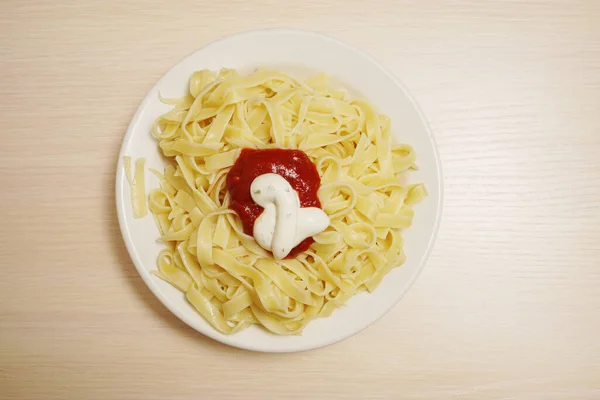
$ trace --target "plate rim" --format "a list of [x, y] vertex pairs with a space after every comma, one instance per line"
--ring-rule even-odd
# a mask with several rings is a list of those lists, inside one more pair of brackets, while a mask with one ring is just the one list
[[[214, 340], [236, 348], [258, 352], [275, 353], [301, 352], [333, 345], [359, 333], [381, 319], [385, 315], [391, 311], [408, 292], [423, 270], [433, 250], [438, 234], [441, 222], [444, 200], [443, 170], [437, 142], [429, 123], [420, 106], [406, 86], [386, 67], [370, 54], [339, 39], [320, 32], [298, 29], [276, 28], [267, 28], [242, 31], [234, 34], [221, 37], [205, 44], [191, 52], [177, 62], [163, 74], [149, 90], [138, 107], [127, 128], [126, 133], [122, 140], [117, 163], [115, 186], [115, 198], [118, 220], [121, 234], [130, 258], [139, 274], [146, 285], [162, 305], [192, 329]], [[142, 262], [137, 256], [126, 220], [125, 211], [126, 202], [122, 201], [124, 184], [123, 159], [127, 145], [130, 141], [143, 112], [154, 95], [163, 80], [174, 69], [198, 52], [227, 40], [257, 34], [293, 34], [317, 37], [343, 47], [370, 62], [395, 83], [412, 105], [417, 113], [430, 141], [435, 162], [438, 181], [438, 200], [433, 228], [426, 249], [421, 258], [420, 262], [412, 276], [406, 282], [406, 288], [403, 293], [387, 305], [382, 313], [376, 319], [356, 330], [349, 331], [331, 340], [322, 343], [281, 349], [272, 349], [258, 345], [234, 342], [229, 336], [223, 335], [219, 336], [215, 328], [201, 329], [175, 306], [168, 297], [163, 295], [152, 280], [152, 275], [142, 266]]]

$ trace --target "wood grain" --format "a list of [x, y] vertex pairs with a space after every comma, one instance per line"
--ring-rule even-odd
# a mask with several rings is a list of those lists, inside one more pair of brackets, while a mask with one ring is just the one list
[[[600, 24], [599, 1], [392, 1], [227, 1], [42, 1], [4, 0], [0, 14], [0, 119], [4, 127], [0, 149], [0, 268], [0, 398], [139, 399], [280, 399], [600, 399], [600, 212]], [[207, 339], [177, 320], [152, 296], [135, 271], [122, 242], [116, 221], [113, 189], [117, 155], [126, 127], [145, 93], [170, 66], [205, 43], [236, 32], [263, 27], [290, 27], [326, 32], [372, 53], [405, 82], [425, 110], [439, 143], [445, 174], [446, 203], [439, 239], [425, 271], [403, 301], [378, 323], [342, 343], [320, 350], [288, 355], [264, 355], [233, 349]]]

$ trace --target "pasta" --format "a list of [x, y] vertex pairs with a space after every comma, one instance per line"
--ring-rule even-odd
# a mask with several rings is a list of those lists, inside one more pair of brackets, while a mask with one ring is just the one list
[[[413, 218], [413, 205], [427, 194], [423, 184], [402, 184], [401, 178], [406, 171], [416, 168], [415, 154], [409, 145], [394, 145], [390, 136], [390, 121], [365, 101], [350, 99], [345, 91], [332, 87], [323, 73], [302, 82], [280, 72], [260, 69], [246, 76], [230, 69], [224, 69], [217, 73], [206, 70], [196, 71], [190, 79], [188, 95], [179, 99], [160, 99], [174, 107], [156, 121], [152, 131], [164, 156], [173, 161], [162, 172], [154, 171], [160, 181], [160, 187], [149, 194], [148, 203], [166, 247], [159, 255], [155, 275], [184, 292], [187, 299], [214, 328], [225, 334], [235, 333], [255, 323], [278, 335], [299, 334], [312, 319], [329, 315], [353, 295], [364, 290], [373, 291], [388, 272], [405, 261], [401, 230], [410, 226]], [[327, 229], [314, 237], [315, 242], [308, 250], [292, 259], [276, 260], [243, 231], [239, 217], [228, 208], [229, 196], [225, 183], [227, 173], [243, 148], [283, 148], [303, 150], [315, 165], [321, 177], [321, 186], [318, 194], [323, 209], [332, 222]]]
[[131, 157], [125, 155], [123, 159], [126, 178], [130, 186], [130, 194], [133, 208], [134, 218], [140, 218], [146, 216], [148, 212], [147, 202], [146, 198], [144, 166], [145, 162], [145, 158], [138, 158], [135, 163], [135, 171], [132, 177], [131, 168]]

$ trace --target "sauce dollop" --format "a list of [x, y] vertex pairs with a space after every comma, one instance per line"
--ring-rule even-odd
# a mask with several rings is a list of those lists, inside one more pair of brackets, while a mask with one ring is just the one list
[[[292, 188], [297, 192], [301, 207], [321, 207], [317, 194], [320, 184], [320, 179], [317, 169], [306, 154], [302, 150], [282, 149], [244, 149], [229, 172], [226, 181], [228, 190], [230, 194], [230, 208], [236, 212], [241, 220], [246, 234], [253, 235], [254, 222], [263, 213], [263, 208], [252, 199], [250, 188], [252, 183], [258, 176], [271, 173], [278, 174], [288, 181]], [[303, 241], [292, 250], [286, 258], [291, 258], [308, 249], [314, 240], [310, 237]]]

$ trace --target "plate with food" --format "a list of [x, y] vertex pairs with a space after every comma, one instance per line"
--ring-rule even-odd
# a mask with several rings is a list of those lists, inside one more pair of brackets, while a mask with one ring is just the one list
[[417, 104], [395, 77], [371, 57], [329, 36], [296, 30], [263, 30], [238, 34], [207, 45], [178, 63], [160, 79], [142, 102], [127, 131], [121, 148], [116, 180], [117, 213], [123, 237], [134, 264], [147, 286], [170, 311], [197, 331], [226, 344], [255, 351], [276, 352], [300, 351], [328, 345], [349, 337], [375, 322], [394, 306], [416, 279], [433, 247], [441, 215], [442, 179], [439, 157], [433, 136]]

